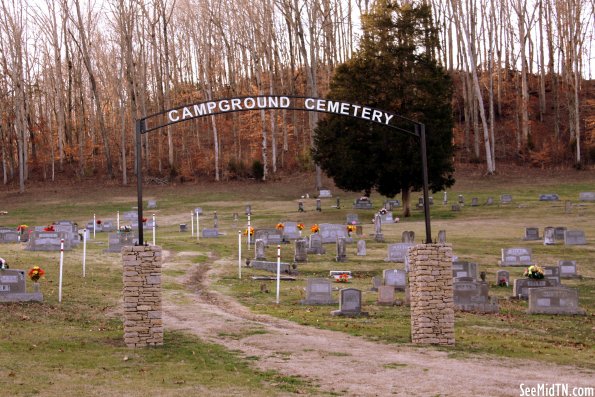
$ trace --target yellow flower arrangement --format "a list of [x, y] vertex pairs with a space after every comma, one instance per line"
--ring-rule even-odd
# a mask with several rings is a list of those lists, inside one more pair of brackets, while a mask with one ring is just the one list
[[317, 224], [313, 224], [315, 225], [312, 225], [310, 229], [312, 233], [318, 233], [319, 231], [319, 226]]
[[250, 228], [245, 229], [243, 233], [244, 236], [247, 236], [249, 232], [251, 237], [254, 233], [254, 228], [252, 227], [248, 227]]

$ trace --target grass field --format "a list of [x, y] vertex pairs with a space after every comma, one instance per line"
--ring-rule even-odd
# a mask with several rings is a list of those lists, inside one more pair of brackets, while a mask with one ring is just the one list
[[[308, 192], [313, 198], [312, 176], [300, 175], [278, 183], [234, 182], [145, 188], [145, 199], [157, 199], [158, 242], [165, 250], [201, 252], [191, 260], [206, 266], [221, 266], [212, 287], [233, 297], [256, 312], [273, 315], [307, 325], [345, 332], [385, 343], [409, 343], [410, 331], [408, 307], [377, 307], [375, 293], [369, 291], [372, 276], [381, 274], [383, 269], [403, 266], [385, 263], [386, 244], [375, 243], [369, 235], [374, 230], [371, 221], [374, 211], [353, 210], [350, 204], [358, 194], [332, 190], [343, 204], [341, 209], [331, 208], [336, 199], [323, 199], [323, 212], [315, 212], [315, 199], [304, 199], [306, 213], [297, 213], [297, 200]], [[0, 257], [7, 259], [12, 269], [27, 269], [38, 264], [48, 272], [41, 283], [45, 303], [0, 304], [0, 395], [125, 395], [192, 395], [209, 394], [232, 395], [273, 395], [314, 390], [316, 386], [304, 380], [256, 370], [246, 358], [186, 334], [166, 331], [164, 347], [132, 350], [125, 348], [119, 305], [122, 287], [120, 255], [102, 253], [107, 246], [107, 236], [104, 232], [88, 243], [87, 276], [82, 278], [82, 247], [65, 254], [63, 302], [58, 303], [58, 252], [27, 252], [18, 244], [0, 244]], [[431, 210], [433, 237], [443, 228], [458, 258], [477, 263], [493, 285], [501, 248], [520, 246], [532, 247], [534, 260], [543, 265], [554, 265], [560, 259], [576, 259], [582, 279], [564, 280], [564, 285], [578, 289], [581, 307], [587, 310], [587, 316], [526, 315], [527, 302], [508, 299], [513, 288], [491, 286], [490, 294], [500, 297], [500, 314], [488, 315], [461, 313], [456, 314], [456, 347], [444, 349], [452, 355], [482, 354], [526, 358], [594, 369], [595, 323], [595, 203], [578, 203], [579, 191], [595, 191], [594, 172], [567, 172], [545, 178], [541, 174], [487, 177], [459, 176], [457, 185], [448, 193], [451, 204], [460, 193], [468, 204], [474, 196], [483, 204], [489, 195], [498, 200], [501, 193], [513, 194], [513, 204], [462, 208], [458, 213], [443, 205], [440, 191]], [[262, 292], [262, 281], [252, 281], [249, 276], [263, 273], [244, 268], [241, 281], [237, 276], [237, 232], [244, 225], [232, 225], [232, 213], [240, 213], [240, 221], [245, 223], [244, 208], [248, 202], [253, 206], [252, 225], [271, 229], [278, 221], [291, 220], [306, 223], [344, 223], [347, 213], [358, 212], [367, 242], [367, 257], [355, 257], [355, 244], [348, 246], [348, 263], [334, 263], [334, 246], [328, 245], [326, 256], [309, 255], [309, 263], [299, 266], [298, 281], [282, 284], [280, 305], [275, 305], [274, 282], [266, 286], [271, 293]], [[85, 185], [47, 186], [29, 189], [25, 194], [0, 191], [0, 210], [9, 212], [0, 218], [0, 226], [45, 225], [64, 218], [82, 224], [93, 218], [115, 220], [117, 211], [129, 211], [136, 203], [135, 187]], [[300, 306], [307, 277], [327, 277], [329, 270], [341, 268], [355, 273], [350, 286], [361, 289], [368, 318], [351, 319], [332, 317], [328, 313], [336, 307]], [[564, 226], [585, 231], [588, 246], [545, 246], [540, 242], [522, 242], [524, 227], [538, 227], [541, 234], [545, 226]], [[205, 211], [200, 227], [212, 227], [212, 212], [217, 211], [223, 236], [216, 239], [197, 239], [177, 231], [179, 223], [190, 223], [190, 211], [199, 205]], [[423, 214], [415, 209], [412, 217], [383, 227], [386, 243], [400, 242], [402, 230], [414, 230], [418, 242], [424, 234]], [[558, 193], [560, 202], [538, 202], [540, 193]], [[292, 261], [294, 247], [283, 245], [282, 261]], [[512, 279], [521, 277], [523, 268], [509, 268]], [[375, 211], [381, 207], [383, 198], [372, 195]], [[572, 213], [565, 213], [564, 200], [573, 201]], [[167, 282], [163, 287], [172, 290], [188, 287]], [[176, 276], [182, 271], [164, 269], [165, 275]], [[146, 240], [151, 241], [151, 232], [146, 232]], [[271, 247], [266, 254], [275, 257]]]

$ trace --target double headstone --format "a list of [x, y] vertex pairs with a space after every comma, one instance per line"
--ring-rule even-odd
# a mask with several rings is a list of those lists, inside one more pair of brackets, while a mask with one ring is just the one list
[[62, 232], [55, 232], [35, 231], [30, 234], [30, 238], [26, 250], [37, 251], [60, 251], [61, 247], [61, 241], [64, 240], [64, 250], [72, 250], [72, 239], [68, 239], [66, 233]]
[[545, 288], [529, 289], [528, 296], [528, 313], [533, 314], [543, 314], [584, 315], [585, 311], [579, 307], [578, 300], [578, 290], [562, 287], [551, 287]]
[[405, 263], [405, 258], [410, 247], [415, 245], [412, 243], [397, 243], [395, 244], [390, 244], [388, 247], [388, 255], [385, 261], [390, 262], [398, 262]]
[[522, 299], [528, 299], [530, 289], [538, 288], [551, 287], [555, 286], [553, 281], [545, 278], [541, 279], [522, 278], [520, 279], [515, 279], [513, 286], [513, 296]]
[[367, 198], [359, 198], [355, 200], [354, 204], [354, 208], [357, 209], [371, 209], [372, 207], [372, 202]]
[[580, 230], [566, 230], [564, 234], [564, 244], [567, 245], [585, 245], [587, 244], [585, 236], [584, 231]]
[[6, 229], [0, 230], [0, 243], [18, 243], [19, 241], [19, 232], [8, 228]]
[[553, 193], [549, 193], [547, 194], [540, 194], [539, 199], [539, 201], [557, 201], [559, 200], [559, 196], [557, 194]]
[[470, 278], [473, 280], [477, 280], [477, 263], [470, 262], [464, 261], [454, 261], [452, 266], [453, 272], [453, 279], [464, 278]]
[[276, 229], [259, 229], [254, 232], [254, 240], [259, 239], [263, 239], [266, 246], [273, 245], [277, 245], [282, 243], [282, 232]]
[[502, 194], [500, 197], [500, 203], [503, 204], [508, 204], [512, 203], [513, 199], [511, 194]]
[[207, 238], [215, 238], [220, 236], [219, 232], [217, 228], [206, 228], [202, 229], [202, 237]]
[[532, 265], [532, 251], [530, 248], [518, 247], [513, 248], [503, 248], [501, 251], [501, 266], [527, 266]]
[[464, 311], [486, 313], [497, 313], [499, 310], [497, 300], [490, 299], [489, 294], [489, 288], [487, 283], [475, 281], [471, 278], [463, 278], [461, 279], [457, 279], [453, 284], [453, 295], [455, 307], [459, 310]]
[[346, 238], [346, 242], [350, 242], [352, 241], [347, 234], [347, 230], [345, 225], [337, 224], [330, 224], [324, 223], [319, 225], [319, 233], [322, 239], [322, 243], [325, 244], [332, 243], [336, 243], [337, 239], [341, 237]]
[[579, 201], [595, 201], [595, 192], [580, 192], [579, 195]]
[[321, 189], [320, 191], [319, 189], [319, 193], [318, 197], [321, 198], [332, 198], [332, 195], [330, 190], [326, 189]]

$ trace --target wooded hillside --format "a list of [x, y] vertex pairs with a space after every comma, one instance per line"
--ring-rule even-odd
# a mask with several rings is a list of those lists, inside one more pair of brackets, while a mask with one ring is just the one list
[[[106, 0], [97, 4], [73, 0], [42, 0], [0, 0], [0, 138], [3, 184], [17, 184], [23, 192], [27, 181], [102, 175], [129, 183], [134, 173], [136, 118], [193, 102], [238, 96], [279, 94], [324, 97], [335, 66], [351, 58], [358, 47], [360, 16], [369, 12], [376, 2], [356, 0], [242, 0], [233, 2], [217, 0]], [[498, 172], [498, 163], [514, 161], [529, 166], [590, 166], [595, 160], [595, 84], [592, 78], [594, 2], [583, 0], [431, 0], [434, 19], [440, 30], [441, 48], [434, 56], [451, 75], [456, 87], [453, 104], [457, 161], [483, 163], [487, 173]], [[218, 180], [257, 175], [267, 179], [285, 172], [311, 168], [310, 150], [319, 114], [280, 110], [235, 113], [185, 122], [145, 135], [142, 142], [144, 174], [155, 178], [207, 178]]]

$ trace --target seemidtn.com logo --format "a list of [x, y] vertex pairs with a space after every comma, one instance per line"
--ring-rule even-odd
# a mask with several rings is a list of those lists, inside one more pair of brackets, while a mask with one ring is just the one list
[[520, 397], [527, 397], [529, 396], [534, 397], [595, 397], [595, 388], [591, 387], [571, 387], [567, 384], [561, 383], [557, 383], [551, 384], [547, 383], [543, 383], [532, 386], [529, 386], [525, 384], [520, 384]]

